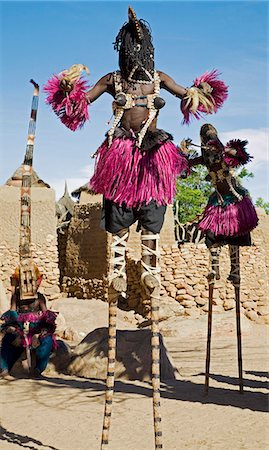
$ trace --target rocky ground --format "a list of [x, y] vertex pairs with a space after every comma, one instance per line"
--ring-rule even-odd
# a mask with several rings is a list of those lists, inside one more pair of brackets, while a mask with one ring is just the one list
[[[203, 390], [207, 323], [207, 316], [191, 317], [173, 316], [161, 322], [162, 335], [167, 352], [178, 373], [176, 379], [162, 383], [162, 401], [163, 450], [191, 449], [196, 450], [264, 450], [269, 448], [268, 422], [267, 418], [268, 404], [268, 326], [256, 324], [242, 316], [243, 362], [245, 387], [243, 396], [239, 394], [237, 380], [237, 364], [235, 322], [235, 310], [214, 314], [213, 320], [211, 373], [209, 394], [205, 395]], [[0, 381], [1, 399], [1, 420], [0, 449], [7, 450], [26, 448], [33, 450], [98, 450], [100, 446], [104, 401], [104, 382], [97, 379], [89, 379], [56, 373], [50, 366], [43, 380], [20, 378]], [[109, 450], [154, 450], [154, 445], [151, 390], [150, 382], [119, 380], [116, 385]], [[52, 306], [63, 314], [73, 338], [81, 341], [90, 331], [107, 325], [107, 305], [101, 301], [69, 299], [56, 300]], [[119, 311], [118, 328], [125, 330], [137, 329], [138, 322], [144, 326], [142, 318], [130, 312]], [[69, 342], [73, 348], [76, 342]]]

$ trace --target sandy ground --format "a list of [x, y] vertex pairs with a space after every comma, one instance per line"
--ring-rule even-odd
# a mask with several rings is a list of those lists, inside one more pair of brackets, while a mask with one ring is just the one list
[[[172, 329], [172, 336], [164, 337], [165, 345], [179, 372], [178, 380], [162, 385], [162, 410], [163, 450], [199, 449], [204, 450], [264, 450], [269, 448], [268, 399], [265, 395], [268, 391], [268, 326], [251, 324], [246, 318], [242, 318], [243, 344], [243, 360], [245, 391], [243, 395], [239, 394], [237, 382], [237, 365], [235, 323], [235, 311], [215, 315], [213, 321], [211, 374], [209, 394], [205, 397], [203, 387], [207, 321], [207, 317], [203, 316], [198, 319], [178, 317], [162, 325], [164, 330]], [[48, 374], [44, 380], [20, 379], [0, 381], [1, 409], [0, 450], [26, 449], [37, 450], [98, 450], [100, 446], [104, 401], [104, 383], [99, 380], [78, 378], [57, 374]], [[112, 421], [108, 450], [154, 450], [151, 388], [149, 383], [116, 381]], [[76, 327], [81, 336], [97, 327], [106, 325], [107, 305], [101, 302], [66, 299], [53, 304], [64, 314], [68, 325]], [[119, 312], [118, 328], [132, 328], [132, 315]]]

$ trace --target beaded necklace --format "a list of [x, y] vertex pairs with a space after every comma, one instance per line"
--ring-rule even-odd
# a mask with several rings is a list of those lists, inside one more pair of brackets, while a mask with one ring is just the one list
[[[142, 97], [135, 94], [125, 93], [123, 89], [122, 83], [122, 79], [120, 71], [113, 72], [113, 77], [115, 89], [115, 103], [114, 101], [115, 108], [113, 112], [115, 117], [112, 126], [108, 132], [108, 146], [110, 146], [112, 142], [116, 127], [118, 126], [123, 116], [125, 110], [137, 106], [136, 100]], [[158, 112], [159, 108], [156, 108], [154, 101], [159, 95], [160, 91], [160, 78], [156, 70], [154, 73], [153, 81], [148, 82], [144, 83], [144, 80], [135, 80], [136, 83], [145, 84], [154, 83], [154, 93], [143, 96], [147, 101], [146, 106], [149, 111], [148, 118], [147, 118], [137, 136], [136, 145], [140, 148], [143, 140], [148, 129], [150, 125], [156, 116]], [[120, 98], [120, 95], [123, 100], [124, 104], [117, 103], [117, 98]], [[131, 73], [128, 79], [130, 82]]]

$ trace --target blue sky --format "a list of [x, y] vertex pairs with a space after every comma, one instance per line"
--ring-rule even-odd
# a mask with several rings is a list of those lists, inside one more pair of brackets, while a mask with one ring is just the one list
[[[186, 137], [191, 137], [197, 143], [201, 124], [207, 121], [215, 125], [224, 141], [234, 138], [249, 139], [248, 151], [254, 156], [253, 162], [247, 166], [255, 175], [254, 179], [244, 183], [255, 199], [260, 196], [268, 201], [268, 3], [255, 1], [224, 2], [218, 1], [159, 2], [151, 1], [131, 1], [137, 16], [148, 21], [152, 30], [156, 68], [167, 73], [183, 86], [190, 86], [194, 78], [216, 67], [222, 74], [222, 78], [229, 86], [229, 98], [217, 114], [202, 121], [194, 121], [189, 127], [182, 126], [179, 100], [162, 91], [166, 104], [160, 115], [158, 126], [172, 133], [176, 143]], [[118, 58], [112, 44], [121, 26], [127, 19], [128, 2], [104, 2], [40, 1], [22, 2], [5, 1], [0, 3], [1, 13], [1, 65], [3, 69], [1, 79], [1, 161], [0, 184], [4, 183], [22, 162], [25, 150], [32, 95], [32, 85], [28, 81], [33, 77], [42, 87], [48, 78], [75, 63], [83, 63], [90, 68], [89, 84], [93, 85], [105, 73], [115, 70], [118, 66]], [[74, 133], [63, 126], [45, 103], [45, 95], [41, 91], [39, 104], [34, 155], [34, 167], [39, 176], [55, 188], [57, 199], [62, 195], [66, 179], [70, 191], [87, 182], [93, 170], [94, 161], [90, 157], [101, 143], [108, 128], [107, 122], [111, 116], [111, 97], [105, 94], [89, 108], [90, 122], [81, 130]]]

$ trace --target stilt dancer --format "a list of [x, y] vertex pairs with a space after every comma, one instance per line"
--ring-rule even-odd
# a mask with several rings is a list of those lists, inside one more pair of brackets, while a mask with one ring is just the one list
[[[54, 312], [47, 310], [44, 296], [38, 292], [42, 277], [40, 272], [33, 260], [31, 249], [31, 189], [33, 154], [35, 136], [39, 91], [39, 87], [37, 83], [32, 80], [30, 80], [34, 87], [26, 150], [22, 168], [21, 202], [19, 256], [19, 265], [11, 278], [12, 289], [11, 308], [2, 317], [5, 323], [1, 326], [4, 333], [1, 350], [1, 361], [2, 377], [8, 374], [25, 347], [29, 372], [32, 370], [34, 376], [40, 376], [46, 367], [52, 349], [55, 344], [55, 339], [53, 334], [56, 328], [55, 323], [56, 315]], [[31, 359], [31, 350], [35, 348], [36, 356], [36, 366], [32, 368]]]
[[240, 314], [240, 272], [239, 247], [251, 245], [250, 231], [256, 227], [258, 222], [257, 214], [246, 189], [240, 185], [232, 170], [245, 164], [252, 158], [246, 151], [247, 141], [241, 141], [237, 139], [229, 141], [225, 146], [219, 141], [217, 130], [210, 124], [206, 124], [201, 127], [201, 142], [202, 156], [196, 159], [195, 163], [201, 163], [206, 165], [208, 169], [208, 178], [211, 182], [215, 190], [211, 196], [198, 226], [206, 235], [206, 244], [210, 252], [210, 270], [208, 275], [209, 289], [208, 325], [205, 379], [205, 389], [208, 393], [209, 381], [211, 339], [212, 319], [212, 303], [215, 280], [220, 278], [219, 267], [219, 256], [222, 245], [228, 244], [230, 253], [231, 269], [228, 279], [233, 283], [235, 290], [238, 357], [239, 382], [240, 392], [243, 392], [242, 350], [241, 337]]
[[[128, 10], [128, 22], [120, 29], [113, 46], [119, 53], [119, 70], [102, 77], [92, 89], [88, 90], [78, 71], [74, 80], [74, 65], [71, 69], [73, 78], [70, 77], [70, 69], [62, 72], [48, 81], [45, 89], [48, 93], [47, 101], [63, 123], [73, 131], [83, 124], [88, 117], [87, 105], [93, 102], [106, 92], [112, 95], [114, 120], [105, 140], [96, 153], [97, 158], [94, 175], [90, 181], [91, 190], [104, 195], [103, 219], [102, 224], [105, 230], [113, 234], [112, 241], [109, 279], [109, 346], [106, 403], [101, 449], [108, 445], [108, 436], [112, 407], [112, 400], [114, 385], [114, 369], [115, 361], [117, 296], [126, 294], [125, 253], [129, 227], [138, 220], [138, 229], [142, 229], [142, 263], [143, 271], [141, 281], [151, 299], [152, 309], [152, 369], [155, 437], [155, 449], [162, 449], [160, 401], [159, 338], [158, 318], [159, 298], [159, 257], [158, 244], [159, 234], [163, 224], [166, 205], [173, 202], [177, 176], [188, 170], [188, 164], [185, 157], [172, 142], [172, 136], [165, 131], [156, 128], [158, 115], [165, 102], [160, 96], [161, 87], [181, 99], [181, 108], [185, 123], [189, 122], [191, 114], [197, 119], [204, 113], [215, 113], [227, 97], [227, 87], [218, 77], [218, 73], [214, 71], [205, 74], [195, 80], [193, 86], [187, 89], [179, 85], [168, 75], [155, 69], [154, 60], [154, 50], [150, 30], [146, 22], [137, 18], [132, 8]], [[86, 66], [79, 65], [81, 69]]]

